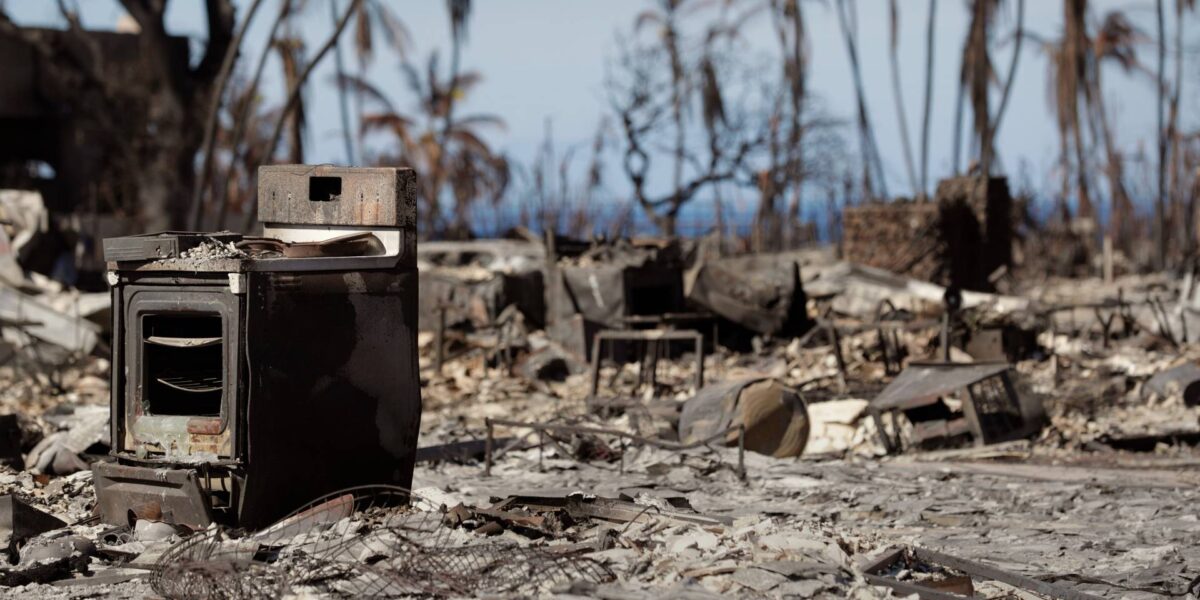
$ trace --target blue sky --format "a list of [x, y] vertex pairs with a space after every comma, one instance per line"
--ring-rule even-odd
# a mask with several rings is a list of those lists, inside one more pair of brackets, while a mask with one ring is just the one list
[[[557, 147], [587, 143], [608, 104], [603, 88], [606, 66], [616, 54], [616, 32], [628, 31], [636, 14], [650, 3], [646, 0], [475, 0], [463, 66], [480, 71], [485, 78], [462, 111], [494, 113], [506, 120], [507, 128], [490, 136], [494, 144], [519, 161], [531, 161], [543, 138], [546, 121], [552, 120]], [[1036, 40], [1027, 38], [1010, 106], [996, 143], [1003, 163], [1011, 177], [1027, 179], [1036, 189], [1054, 189], [1057, 137], [1046, 88], [1046, 59]], [[858, 0], [860, 51], [870, 108], [892, 193], [908, 193], [888, 66], [888, 1]], [[968, 16], [962, 0], [941, 0], [938, 5], [931, 153], [931, 180], [949, 173], [957, 70]], [[848, 61], [831, 2], [806, 2], [812, 58], [810, 88], [836, 116], [851, 119], [854, 99]], [[1153, 155], [1155, 116], [1151, 80], [1143, 75], [1129, 77], [1112, 68], [1105, 71], [1105, 87], [1119, 145], [1132, 153], [1141, 145]], [[923, 81], [924, 31], [928, 1], [902, 0], [900, 61], [910, 130], [918, 134]], [[319, 69], [310, 101], [310, 162], [344, 162], [335, 94], [331, 88], [332, 60]], [[444, 3], [440, 0], [389, 0], [414, 36], [416, 54], [422, 57], [435, 48], [447, 54], [449, 30]], [[194, 37], [198, 49], [205, 34], [201, 0], [171, 0], [168, 27], [173, 33]], [[1045, 38], [1055, 37], [1061, 25], [1061, 1], [1027, 0], [1026, 29]], [[1092, 0], [1095, 19], [1112, 9], [1123, 9], [1148, 36], [1154, 33], [1153, 0]], [[48, 0], [8, 0], [6, 8], [19, 23], [58, 24], [56, 4]], [[369, 76], [401, 106], [408, 104], [395, 59], [378, 58]], [[80, 0], [85, 27], [112, 28], [123, 13], [114, 0]], [[322, 39], [332, 26], [325, 0], [309, 0], [309, 10], [301, 25], [308, 40]], [[770, 50], [775, 41], [764, 19], [748, 29], [743, 51], [752, 54]], [[1186, 86], [1197, 81], [1194, 60], [1186, 65], [1182, 113], [1185, 125], [1195, 125], [1196, 94]], [[268, 0], [249, 36], [248, 51], [253, 54], [263, 43], [275, 1]], [[1011, 46], [1001, 40], [994, 59], [1006, 70]], [[1154, 45], [1147, 39], [1138, 56], [1153, 68]], [[1188, 16], [1186, 39], [1200, 34], [1195, 16]], [[624, 189], [614, 169], [610, 193], [620, 197]], [[1011, 28], [1014, 2], [996, 31]]]

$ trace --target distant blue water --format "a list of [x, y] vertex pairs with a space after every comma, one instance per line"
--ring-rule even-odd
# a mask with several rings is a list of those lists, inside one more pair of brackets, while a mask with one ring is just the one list
[[[630, 234], [640, 236], [653, 236], [659, 233], [654, 223], [641, 207], [620, 201], [606, 201], [587, 208], [593, 234], [608, 234], [618, 220], [628, 219]], [[525, 219], [534, 212], [532, 208], [523, 211], [521, 206], [506, 201], [498, 206], [479, 207], [473, 212], [472, 229], [477, 236], [488, 237], [499, 235], [515, 226], [523, 225], [540, 234], [544, 228], [536, 218]], [[686, 237], [698, 237], [714, 231], [718, 222], [716, 204], [710, 199], [697, 199], [682, 207], [677, 222], [677, 234]], [[721, 207], [727, 234], [746, 236], [752, 232], [757, 206], [753, 204], [727, 202]], [[804, 206], [801, 212], [801, 221], [815, 223], [818, 231], [824, 236], [828, 229], [828, 210], [824, 207]], [[565, 231], [573, 213], [559, 218], [559, 231]]]
[[[628, 217], [630, 224], [630, 234], [638, 236], [654, 236], [660, 233], [653, 222], [640, 207], [620, 200], [597, 202], [586, 211], [590, 217], [591, 234], [608, 234], [617, 220]], [[542, 224], [535, 218], [526, 218], [526, 214], [533, 216], [533, 208], [528, 208], [523, 214], [522, 207], [513, 201], [506, 201], [494, 206], [480, 207], [475, 210], [472, 224], [474, 233], [480, 237], [493, 237], [519, 225], [527, 226], [536, 233], [543, 233]], [[707, 198], [698, 198], [684, 206], [678, 218], [677, 233], [685, 237], [699, 237], [714, 231], [717, 223], [715, 202]], [[752, 233], [757, 206], [755, 202], [724, 202], [722, 208], [726, 233], [745, 237]], [[830, 211], [827, 198], [807, 200], [802, 206], [800, 221], [814, 224], [820, 241], [828, 242], [838, 238], [841, 232], [830, 228]], [[1035, 222], [1042, 223], [1057, 218], [1055, 201], [1038, 196], [1032, 203], [1029, 213]], [[1137, 218], [1148, 219], [1155, 213], [1153, 200], [1136, 200], [1134, 204]], [[1109, 211], [1107, 200], [1096, 203], [1097, 219], [1101, 225], [1107, 223]], [[558, 230], [562, 232], [567, 230], [569, 215], [559, 219]], [[845, 202], [839, 201], [835, 208], [839, 216]], [[1067, 203], [1073, 213], [1077, 209], [1073, 199]]]

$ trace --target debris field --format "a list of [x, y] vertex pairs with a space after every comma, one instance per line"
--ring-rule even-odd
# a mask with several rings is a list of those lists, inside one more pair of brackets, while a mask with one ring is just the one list
[[[131, 505], [143, 483], [120, 475], [158, 446], [130, 453], [113, 383], [112, 306], [26, 275], [22, 285], [0, 285], [0, 533], [5, 553], [0, 580], [4, 595], [41, 598], [444, 597], [767, 598], [1195, 598], [1200, 592], [1200, 452], [1199, 292], [1194, 272], [1061, 279], [993, 269], [1012, 258], [984, 252], [979, 265], [950, 259], [963, 249], [937, 245], [908, 273], [862, 248], [869, 233], [855, 230], [856, 263], [831, 248], [732, 257], [702, 240], [572, 240], [515, 232], [511, 239], [419, 243], [414, 259], [419, 283], [413, 347], [420, 399], [411, 486], [383, 480], [299, 497], [322, 481], [338, 481], [329, 461], [298, 456], [282, 489], [265, 491], [228, 474], [261, 504], [220, 493], [212, 467], [222, 451], [166, 447], [171, 469], [202, 475], [203, 504]], [[114, 290], [173, 271], [203, 280], [214, 272], [233, 294], [264, 289], [233, 276], [285, 266], [303, 280], [304, 261], [386, 259], [390, 241], [364, 234], [311, 244], [225, 237], [192, 240], [173, 254], [136, 258], [146, 240], [130, 237], [114, 266]], [[218, 342], [178, 323], [146, 333], [145, 341], [184, 354]], [[346, 405], [375, 397], [367, 376], [347, 388], [323, 374], [287, 373], [315, 390], [334, 389]], [[322, 285], [337, 298], [374, 286], [368, 260], [347, 271], [369, 273]], [[343, 467], [358, 474], [389, 467], [370, 451]], [[251, 418], [242, 423], [259, 445], [280, 443]], [[181, 399], [213, 391], [165, 376]], [[339, 348], [332, 326], [319, 342]], [[126, 491], [96, 499], [102, 485]], [[347, 350], [346, 366], [364, 358]], [[334, 412], [308, 419], [338, 421]]]

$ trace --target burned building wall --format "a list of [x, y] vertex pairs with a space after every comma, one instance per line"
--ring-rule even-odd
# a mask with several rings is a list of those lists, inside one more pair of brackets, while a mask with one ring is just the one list
[[844, 258], [851, 262], [880, 268], [897, 273], [907, 274], [920, 279], [934, 279], [940, 267], [939, 211], [935, 203], [898, 201], [891, 203], [874, 203], [846, 208], [844, 213], [843, 250]]
[[977, 175], [945, 179], [939, 183], [935, 197], [942, 216], [942, 237], [946, 242], [947, 259], [950, 264], [949, 283], [968, 289], [985, 290], [989, 288], [988, 278], [998, 268], [1011, 265], [1012, 259], [1013, 225], [1013, 204], [1006, 178], [1000, 177], [984, 178]]
[[843, 255], [846, 260], [937, 283], [975, 290], [989, 290], [989, 275], [999, 268], [1011, 264], [1013, 235], [1012, 202], [1006, 179], [998, 177], [986, 179], [975, 175], [941, 180], [934, 202], [902, 201], [847, 207], [844, 214]]

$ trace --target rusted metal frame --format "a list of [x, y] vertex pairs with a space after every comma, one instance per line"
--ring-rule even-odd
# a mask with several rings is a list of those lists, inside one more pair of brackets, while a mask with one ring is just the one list
[[[937, 565], [965, 573], [970, 577], [1001, 582], [1025, 590], [1062, 600], [1100, 600], [1096, 596], [1000, 569], [924, 548], [911, 548], [914, 558], [922, 562]], [[893, 547], [861, 566], [865, 579], [872, 585], [888, 587], [906, 595], [915, 594], [923, 600], [947, 600], [962, 599], [961, 595], [951, 594], [919, 584], [899, 581], [879, 574], [904, 558], [905, 547]]]
[[869, 574], [864, 574], [864, 578], [870, 585], [887, 587], [906, 596], [915, 594], [922, 600], [963, 600], [964, 596], [943, 592], [924, 586], [877, 575]]
[[976, 382], [965, 386], [969, 397], [962, 405], [962, 410], [974, 438], [974, 446], [984, 446], [986, 442], [982, 424], [976, 406], [978, 399], [975, 390], [975, 386], [982, 382]]
[[887, 549], [879, 555], [860, 565], [860, 569], [868, 583], [875, 586], [887, 587], [907, 596], [915, 594], [922, 600], [961, 600], [962, 596], [947, 593], [914, 583], [900, 581], [879, 574], [903, 559], [906, 548], [898, 546]]
[[[878, 435], [884, 447], [887, 454], [891, 454], [899, 450], [899, 446], [897, 442], [892, 439], [887, 433], [881, 411], [877, 410], [871, 410], [870, 413], [877, 430]], [[893, 423], [895, 421], [893, 416]]]
[[880, 572], [888, 568], [904, 557], [904, 547], [896, 546], [887, 549], [878, 555], [860, 564], [859, 569], [865, 574], [869, 574], [876, 575]]
[[704, 335], [700, 332], [656, 329], [658, 330], [617, 330], [603, 331], [596, 334], [593, 340], [591, 362], [591, 382], [588, 399], [590, 403], [594, 403], [598, 396], [600, 377], [601, 355], [604, 348], [604, 342], [621, 341], [644, 342], [639, 362], [639, 385], [644, 382], [646, 371], [650, 370], [651, 385], [656, 387], [657, 355], [650, 362], [652, 367], [646, 367], [647, 359], [652, 352], [665, 351], [666, 345], [658, 342], [683, 341], [693, 341], [696, 356], [695, 383], [697, 391], [703, 386], [704, 376], [704, 358], [703, 349]]
[[922, 548], [913, 548], [913, 553], [917, 559], [960, 571], [974, 577], [996, 581], [1061, 600], [1101, 600], [1097, 596], [1033, 578], [939, 552]]
[[[1119, 288], [1116, 300], [1109, 299], [1099, 302], [1065, 304], [1054, 306], [1043, 310], [1038, 314], [1049, 319], [1052, 327], [1058, 326], [1053, 317], [1056, 313], [1069, 312], [1071, 319], [1071, 331], [1079, 333], [1074, 314], [1078, 310], [1092, 310], [1104, 331], [1106, 348], [1108, 344], [1112, 325], [1118, 315], [1121, 319], [1125, 337], [1132, 336], [1137, 320], [1133, 317], [1132, 310], [1137, 305], [1144, 304], [1149, 308], [1160, 330], [1160, 335], [1172, 343], [1176, 341], [1169, 323], [1164, 321], [1166, 313], [1162, 306], [1161, 299], [1156, 296], [1137, 302], [1126, 301], [1123, 288]], [[1109, 315], [1108, 319], [1103, 318], [1104, 310]]]
[[[485, 451], [485, 476], [490, 476], [493, 463], [494, 441], [494, 426], [500, 426], [532, 429], [543, 435], [549, 432], [557, 432], [579, 434], [608, 435], [623, 438], [639, 444], [657, 447], [662, 449], [680, 451], [705, 446], [726, 436], [732, 432], [737, 432], [739, 448], [738, 473], [740, 478], [745, 479], [746, 473], [744, 456], [745, 452], [744, 446], [745, 428], [744, 424], [731, 426], [704, 439], [686, 444], [645, 437], [614, 429], [572, 425], [564, 425], [544, 423], [533, 423], [502, 419], [485, 418], [487, 433]], [[540, 440], [544, 443], [544, 437]]]

